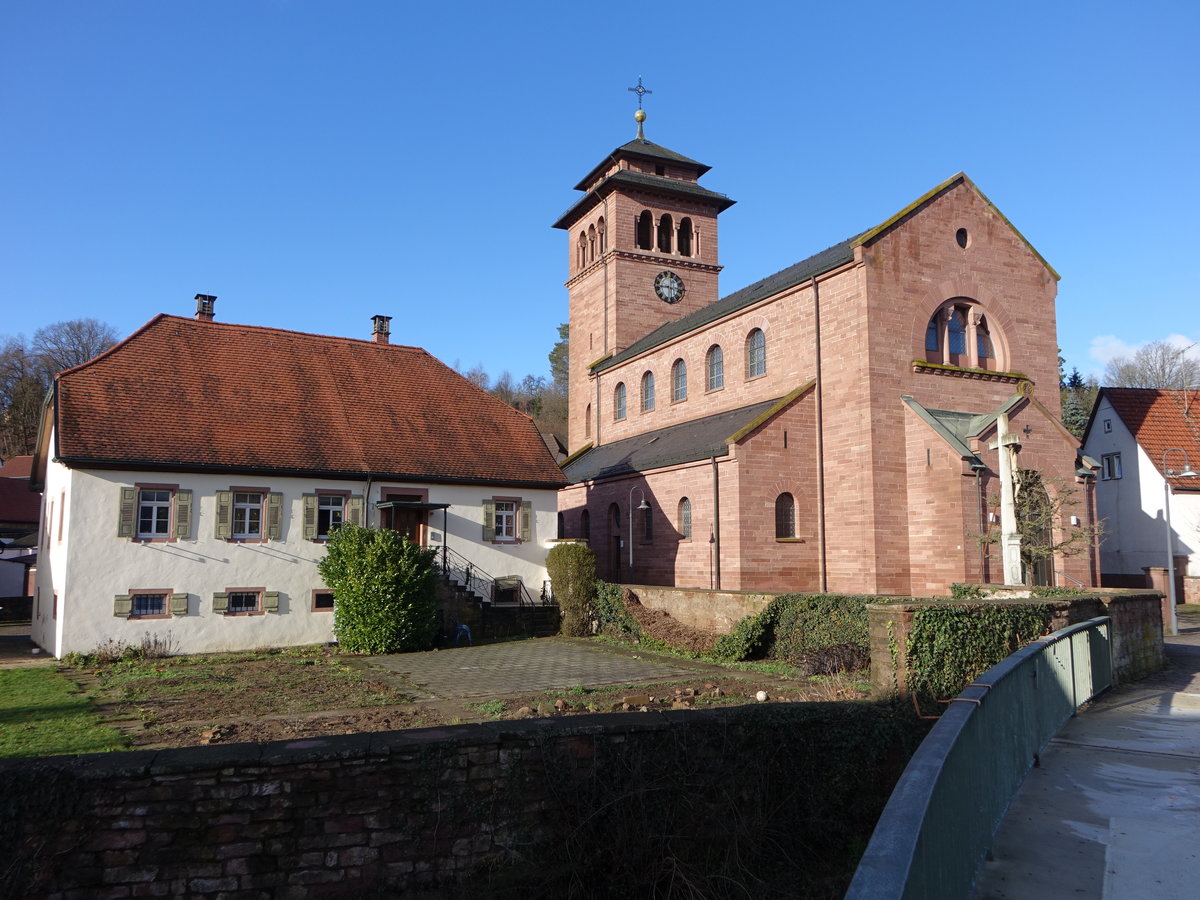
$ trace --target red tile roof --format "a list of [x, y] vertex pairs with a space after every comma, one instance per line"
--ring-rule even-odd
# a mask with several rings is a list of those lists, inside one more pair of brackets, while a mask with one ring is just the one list
[[21, 478], [27, 478], [31, 475], [33, 457], [30, 455], [12, 456], [0, 463], [0, 477]]
[[74, 466], [277, 472], [304, 475], [366, 475], [398, 479], [559, 487], [566, 482], [531, 419], [474, 385], [420, 348], [160, 315], [104, 354], [57, 377], [57, 457]]
[[[1172, 450], [1166, 459], [1167, 466], [1176, 472], [1182, 470], [1185, 461], [1183, 453], [1175, 452], [1175, 448], [1185, 451], [1188, 462], [1194, 470], [1200, 471], [1200, 390], [1187, 391], [1128, 388], [1103, 388], [1102, 392], [1161, 474], [1165, 475], [1163, 466], [1166, 450]], [[1184, 478], [1171, 478], [1172, 487], [1182, 490], [1200, 490], [1200, 476]]]

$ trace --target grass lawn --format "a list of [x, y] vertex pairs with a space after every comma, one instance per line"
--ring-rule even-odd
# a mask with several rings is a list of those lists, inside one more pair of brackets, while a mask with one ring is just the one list
[[90, 699], [79, 692], [76, 685], [51, 667], [32, 667], [0, 670], [0, 757], [41, 756], [98, 752], [125, 749], [129, 744], [122, 733], [99, 722]]

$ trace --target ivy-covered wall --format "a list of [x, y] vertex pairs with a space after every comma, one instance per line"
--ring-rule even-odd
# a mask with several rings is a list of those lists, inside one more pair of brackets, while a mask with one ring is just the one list
[[1028, 641], [1071, 624], [1106, 615], [1112, 618], [1112, 645], [1115, 675], [1118, 683], [1135, 680], [1163, 668], [1164, 662], [1160, 593], [1144, 591], [1094, 591], [1066, 597], [1054, 591], [1043, 591], [1044, 596], [1030, 596], [1034, 591], [1002, 590], [987, 596], [934, 599], [898, 603], [868, 605], [872, 685], [879, 695], [919, 693], [939, 700], [955, 697], [966, 684]]

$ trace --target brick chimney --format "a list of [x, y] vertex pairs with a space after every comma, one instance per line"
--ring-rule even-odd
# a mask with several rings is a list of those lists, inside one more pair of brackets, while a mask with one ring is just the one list
[[214, 320], [214, 305], [217, 298], [215, 295], [196, 294], [195, 298], [196, 302], [196, 312], [195, 317], [197, 321], [206, 321], [210, 322]]
[[390, 335], [390, 323], [392, 316], [375, 315], [372, 319], [373, 323], [373, 338], [376, 343], [388, 344]]

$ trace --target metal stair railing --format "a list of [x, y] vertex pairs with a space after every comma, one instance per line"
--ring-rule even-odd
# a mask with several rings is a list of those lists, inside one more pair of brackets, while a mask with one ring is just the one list
[[[485, 602], [496, 603], [497, 578], [481, 570], [475, 563], [448, 547], [443, 547], [437, 561], [437, 567], [443, 576], [456, 582], [475, 594]], [[550, 599], [533, 597], [522, 580], [518, 579], [515, 588], [516, 603], [520, 606], [533, 606], [554, 605], [554, 601]]]

